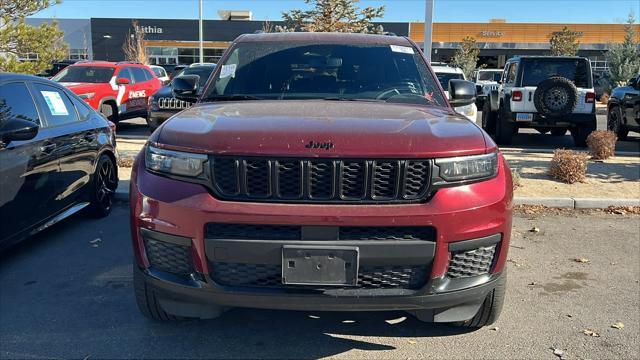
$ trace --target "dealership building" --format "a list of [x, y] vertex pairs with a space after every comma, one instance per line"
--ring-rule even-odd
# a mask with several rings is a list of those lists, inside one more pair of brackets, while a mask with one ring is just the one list
[[[561, 30], [566, 27], [579, 33], [579, 55], [590, 58], [595, 71], [606, 69], [604, 55], [610, 43], [622, 42], [625, 35], [623, 24], [559, 24], [537, 23], [510, 23], [504, 20], [495, 19], [485, 23], [433, 23], [433, 61], [448, 61], [464, 37], [470, 36], [475, 38], [480, 48], [480, 64], [485, 64], [489, 67], [502, 67], [507, 59], [515, 55], [543, 55], [549, 52], [549, 38], [552, 32]], [[118, 61], [124, 60], [123, 43], [134, 32], [133, 25], [135, 20], [145, 34], [145, 47], [152, 64], [188, 64], [199, 61], [199, 22], [194, 20], [101, 18], [85, 19], [55, 19], [65, 34], [65, 40], [70, 46], [69, 58]], [[239, 12], [219, 11], [224, 20], [205, 20], [203, 25], [204, 62], [217, 62], [224, 51], [238, 35], [276, 27], [282, 23], [251, 20], [251, 12]], [[384, 30], [400, 36], [407, 36], [421, 46], [424, 41], [424, 23], [410, 22], [381, 22]], [[31, 18], [26, 21], [34, 26], [51, 19]], [[26, 54], [24, 59], [33, 58], [36, 54]], [[635, 25], [636, 33], [640, 35], [640, 25]]]

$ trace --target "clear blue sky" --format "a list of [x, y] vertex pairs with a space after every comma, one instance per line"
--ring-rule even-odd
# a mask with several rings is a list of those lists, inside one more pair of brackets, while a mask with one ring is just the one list
[[[640, 0], [435, 0], [434, 21], [439, 22], [485, 22], [492, 18], [503, 18], [510, 22], [577, 23], [620, 23], [625, 21], [629, 12], [634, 11], [637, 18], [640, 11]], [[198, 18], [198, 0], [63, 0], [61, 4], [37, 13], [34, 17], [80, 18], [103, 17], [186, 19]], [[280, 20], [282, 11], [294, 8], [305, 8], [303, 0], [238, 0], [234, 1], [204, 0], [205, 19], [218, 19], [217, 9], [251, 10], [255, 20]], [[402, 22], [423, 20], [425, 0], [389, 0], [385, 1], [361, 0], [361, 7], [385, 5], [386, 9], [383, 21], [393, 21]]]

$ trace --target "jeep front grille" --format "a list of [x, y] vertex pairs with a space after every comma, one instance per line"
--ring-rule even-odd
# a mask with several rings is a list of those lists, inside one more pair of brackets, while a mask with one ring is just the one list
[[323, 159], [278, 159], [255, 157], [236, 157], [220, 156], [212, 158], [213, 189], [218, 197], [225, 200], [242, 201], [324, 203], [404, 203], [424, 201], [428, 195], [431, 173], [431, 160], [396, 160], [384, 159], [376, 160], [354, 159], [345, 160]]
[[179, 110], [188, 108], [192, 105], [190, 103], [185, 101], [174, 98], [159, 98], [157, 102], [158, 104], [158, 109]]

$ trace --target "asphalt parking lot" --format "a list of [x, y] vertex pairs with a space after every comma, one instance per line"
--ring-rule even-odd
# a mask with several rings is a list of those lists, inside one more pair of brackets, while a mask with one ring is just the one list
[[[561, 349], [567, 358], [640, 358], [640, 233], [638, 216], [568, 213], [516, 216], [508, 264], [509, 278], [506, 306], [496, 326], [473, 331], [463, 331], [444, 325], [423, 324], [403, 313], [320, 313], [232, 309], [217, 320], [156, 323], [143, 318], [136, 308], [132, 287], [128, 211], [126, 204], [119, 204], [109, 218], [94, 221], [80, 216], [63, 222], [0, 256], [0, 358], [314, 358], [332, 356], [348, 358], [555, 358], [552, 348]], [[599, 338], [582, 334], [587, 329], [599, 333]], [[616, 321], [625, 324], [621, 330], [610, 327]], [[585, 263], [575, 262], [575, 258], [588, 259]], [[540, 232], [530, 232], [536, 226]]]
[[[562, 148], [575, 149], [572, 138], [568, 131], [565, 136], [552, 136], [549, 134], [542, 135], [533, 129], [521, 129], [516, 137], [514, 137], [513, 142], [509, 147], [514, 148], [523, 148], [533, 150], [545, 150]], [[122, 138], [137, 139], [146, 139], [151, 133], [142, 117], [122, 122], [119, 126], [117, 135]], [[619, 141], [616, 147], [617, 151], [632, 152], [640, 153], [640, 135], [631, 131], [627, 141]], [[598, 130], [606, 130], [606, 115], [597, 115], [598, 125]], [[477, 123], [480, 124], [481, 120], [481, 112], [478, 112]]]

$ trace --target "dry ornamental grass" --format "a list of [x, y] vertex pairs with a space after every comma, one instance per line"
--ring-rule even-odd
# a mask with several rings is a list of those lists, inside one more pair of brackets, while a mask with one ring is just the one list
[[595, 130], [588, 136], [586, 141], [593, 159], [602, 160], [607, 159], [614, 155], [617, 138], [616, 134], [614, 132], [606, 130]]
[[561, 150], [556, 150], [550, 164], [549, 172], [552, 178], [570, 184], [578, 182], [584, 182], [586, 178], [587, 160], [587, 155], [576, 151], [560, 149]]

